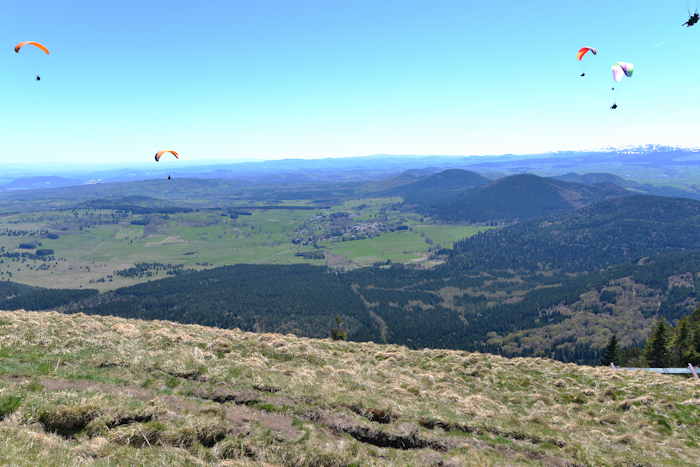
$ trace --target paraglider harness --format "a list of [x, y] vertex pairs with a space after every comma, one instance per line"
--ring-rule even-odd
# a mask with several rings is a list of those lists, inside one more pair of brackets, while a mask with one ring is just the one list
[[686, 22], [682, 24], [682, 26], [691, 27], [700, 22], [700, 15], [696, 10], [696, 12], [692, 14]]

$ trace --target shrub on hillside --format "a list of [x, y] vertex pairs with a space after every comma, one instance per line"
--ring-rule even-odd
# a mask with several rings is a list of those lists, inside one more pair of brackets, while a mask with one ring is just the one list
[[0, 420], [2, 420], [7, 416], [13, 413], [21, 404], [23, 398], [11, 394], [0, 397]]
[[347, 340], [348, 336], [347, 330], [343, 328], [343, 322], [341, 317], [337, 315], [335, 318], [336, 323], [335, 327], [331, 329], [331, 339], [335, 341], [341, 340], [343, 341]]

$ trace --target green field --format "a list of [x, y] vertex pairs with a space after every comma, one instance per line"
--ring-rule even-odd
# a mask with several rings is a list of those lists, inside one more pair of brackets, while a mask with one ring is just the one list
[[[310, 259], [295, 255], [302, 252], [327, 252], [346, 267], [365, 266], [389, 260], [393, 262], [419, 262], [427, 260], [431, 250], [452, 246], [453, 242], [481, 231], [484, 227], [429, 224], [418, 214], [402, 212], [396, 209], [397, 198], [352, 200], [326, 209], [296, 210], [279, 209], [252, 210], [252, 215], [240, 215], [233, 220], [225, 210], [207, 210], [163, 215], [122, 213], [105, 209], [90, 209], [37, 212], [0, 217], [0, 247], [4, 247], [4, 256], [0, 255], [0, 280], [11, 280], [39, 286], [68, 288], [87, 287], [108, 290], [142, 281], [143, 277], [122, 277], [114, 273], [139, 263], [155, 263], [178, 265], [195, 269], [243, 263], [274, 264], [308, 263], [321, 265], [327, 262], [323, 259]], [[395, 226], [402, 225], [411, 230], [379, 232], [367, 238], [329, 237], [317, 242], [316, 247], [293, 242], [302, 226], [314, 235], [321, 235], [328, 225], [312, 221], [343, 212], [349, 224], [376, 223]], [[20, 243], [36, 243], [36, 248], [55, 250], [52, 258], [15, 257], [19, 253], [35, 253], [33, 249], [18, 249]], [[306, 201], [287, 202], [278, 205], [308, 205]], [[148, 278], [164, 277], [166, 271], [158, 271]], [[47, 238], [47, 233], [57, 234], [59, 238]]]
[[386, 233], [374, 238], [342, 242], [330, 242], [322, 244], [332, 253], [343, 256], [353, 263], [360, 266], [367, 266], [377, 262], [387, 261], [408, 263], [426, 260], [431, 249], [442, 248], [452, 248], [454, 242], [472, 236], [489, 228], [478, 226], [461, 226], [438, 224], [413, 226], [411, 231], [392, 232]]
[[420, 259], [425, 256], [429, 246], [421, 236], [411, 231], [389, 232], [375, 238], [324, 244], [332, 253], [343, 256], [355, 263], [365, 266], [379, 261], [408, 262]]
[[[240, 263], [288, 264], [298, 262], [315, 262], [322, 265], [322, 260], [308, 260], [294, 255], [304, 248], [291, 244], [294, 227], [313, 211], [257, 210], [250, 216], [242, 216], [234, 220], [214, 212], [200, 212], [170, 215], [168, 219], [149, 226], [131, 225], [128, 221], [143, 216], [132, 216], [125, 222], [59, 232], [60, 238], [53, 240], [34, 236], [16, 237], [0, 236], [0, 246], [15, 252], [20, 242], [41, 241], [41, 247], [55, 250], [58, 261], [49, 270], [41, 271], [30, 268], [36, 261], [17, 262], [5, 260], [0, 266], [0, 272], [12, 272], [12, 280], [44, 286], [97, 286], [91, 282], [110, 275], [117, 270], [124, 269], [141, 262], [153, 262], [169, 264], [180, 264], [191, 267], [217, 266]], [[47, 228], [47, 224], [23, 222], [22, 224], [0, 224], [0, 228], [25, 229]], [[125, 278], [113, 277], [98, 287], [111, 288], [135, 282]], [[18, 217], [2, 219], [6, 222], [18, 221]]]
[[413, 230], [429, 238], [438, 245], [444, 248], [452, 248], [455, 242], [489, 229], [489, 227], [466, 225], [435, 225], [437, 224], [427, 225], [423, 224], [413, 226]]

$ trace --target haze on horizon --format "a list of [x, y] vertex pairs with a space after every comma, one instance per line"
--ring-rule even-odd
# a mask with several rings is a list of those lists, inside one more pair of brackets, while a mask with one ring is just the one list
[[[84, 164], [117, 159], [125, 164], [147, 163], [157, 149], [176, 148], [186, 160], [235, 160], [333, 157], [378, 154], [468, 155], [541, 152], [651, 143], [696, 146], [694, 125], [698, 104], [697, 30], [679, 27], [686, 13], [683, 2], [621, 1], [612, 5], [601, 0], [590, 1], [585, 7], [565, 1], [539, 0], [531, 3], [458, 1], [357, 2], [333, 7], [319, 0], [246, 2], [212, 1], [204, 7], [183, 1], [123, 2], [116, 6], [79, 0], [66, 5], [41, 0], [32, 4], [11, 0], [5, 6], [0, 32], [5, 49], [0, 55], [0, 99], [3, 103], [0, 131], [0, 154], [4, 163]], [[620, 111], [609, 111], [610, 65], [619, 59], [636, 63], [636, 75], [619, 86]], [[584, 44], [600, 48], [600, 54], [586, 62], [587, 78], [581, 79], [575, 51]], [[17, 55], [11, 46], [22, 40], [42, 40], [53, 52], [47, 57], [32, 49]]]

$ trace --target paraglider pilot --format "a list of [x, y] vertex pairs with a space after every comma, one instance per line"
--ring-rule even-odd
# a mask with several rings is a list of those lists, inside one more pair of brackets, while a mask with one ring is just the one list
[[682, 26], [691, 27], [697, 24], [700, 20], [700, 15], [696, 10], [696, 12], [692, 14], [686, 22], [682, 24]]

